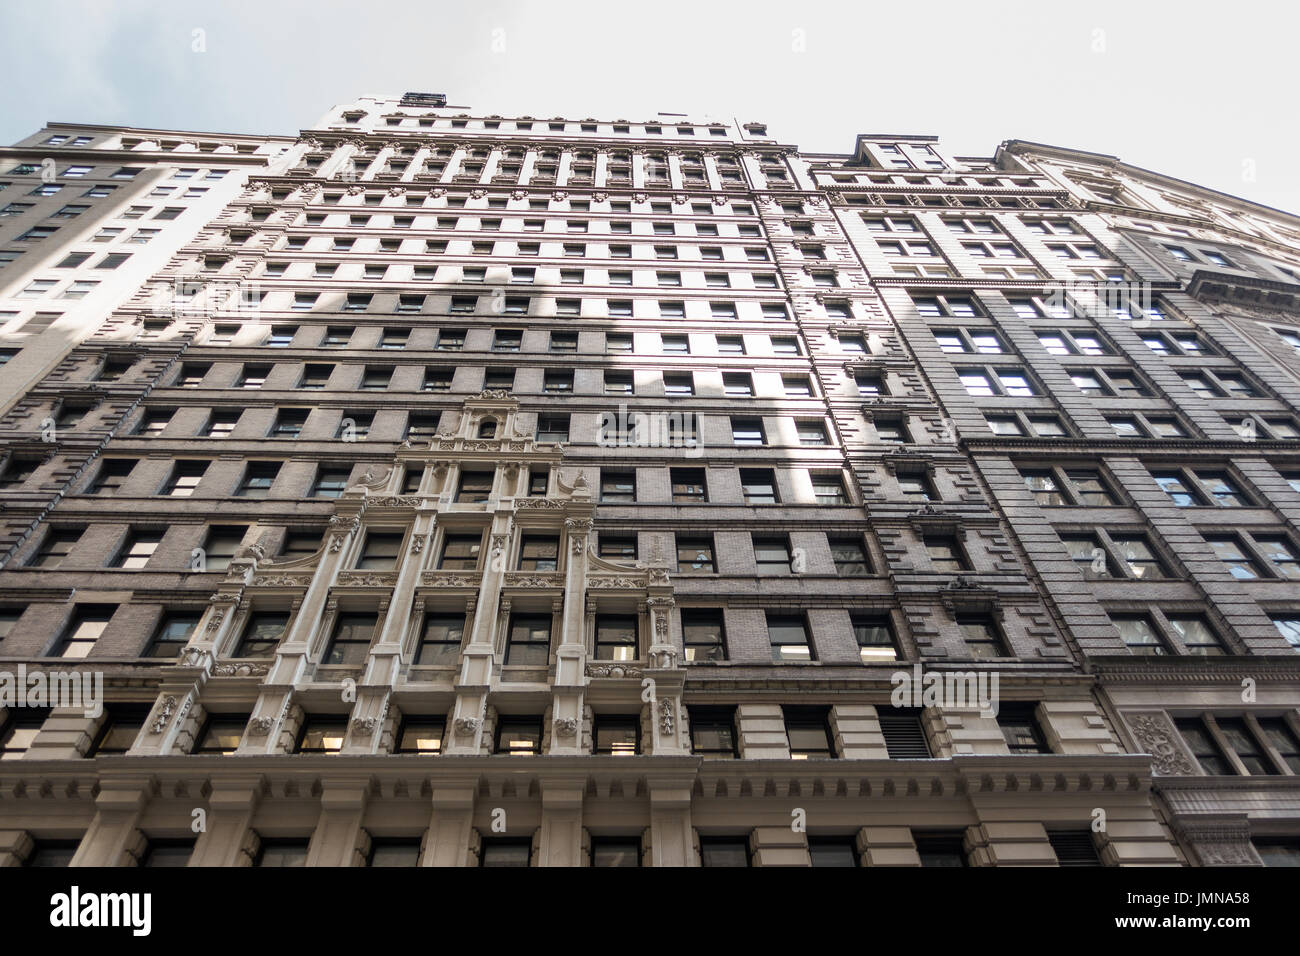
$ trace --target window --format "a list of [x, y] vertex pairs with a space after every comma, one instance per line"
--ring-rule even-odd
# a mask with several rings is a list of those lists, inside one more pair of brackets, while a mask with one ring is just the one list
[[639, 867], [641, 863], [641, 844], [637, 838], [622, 838], [594, 837], [592, 840], [591, 867]]
[[84, 527], [60, 527], [56, 526], [48, 530], [37, 552], [27, 563], [27, 567], [50, 569], [60, 568], [84, 533]]
[[692, 468], [670, 468], [670, 476], [672, 499], [673, 503], [704, 503], [708, 501], [705, 470]]
[[830, 759], [836, 756], [829, 723], [829, 709], [824, 707], [799, 707], [786, 706], [782, 709], [791, 759]]
[[690, 707], [688, 711], [690, 727], [692, 753], [703, 757], [727, 759], [738, 757], [734, 708], [704, 708]]
[[334, 365], [309, 364], [304, 367], [304, 372], [298, 387], [305, 390], [318, 390], [326, 388], [333, 371]]
[[50, 713], [47, 708], [9, 707], [0, 719], [0, 761], [19, 759], [29, 750]]
[[236, 496], [252, 498], [267, 498], [280, 468], [280, 462], [250, 462], [247, 467], [243, 478], [236, 492]]
[[497, 754], [520, 755], [537, 755], [541, 753], [543, 734], [541, 717], [535, 717], [515, 715], [499, 715], [495, 749]]
[[860, 576], [870, 573], [870, 567], [864, 543], [860, 536], [829, 536], [828, 541], [837, 576]]
[[957, 614], [958, 629], [966, 644], [968, 651], [973, 659], [984, 659], [1010, 656], [998, 626], [990, 616], [985, 614]]
[[323, 530], [318, 528], [313, 530], [300, 530], [290, 529], [286, 531], [280, 551], [279, 557], [284, 560], [295, 560], [313, 555], [322, 548]]
[[338, 466], [322, 465], [317, 470], [316, 479], [312, 489], [311, 497], [337, 498], [341, 496], [347, 488], [351, 473], [351, 467], [346, 465]]
[[336, 753], [341, 752], [347, 730], [347, 717], [331, 715], [309, 715], [304, 716], [295, 750], [296, 753]]
[[684, 397], [694, 395], [693, 373], [689, 372], [670, 373], [666, 372], [663, 374], [664, 392], [666, 396], [675, 397]]
[[437, 718], [415, 717], [404, 717], [398, 730], [395, 753], [417, 753], [425, 755], [436, 755], [442, 752], [442, 739], [445, 733], [445, 720]]
[[404, 534], [400, 532], [390, 533], [369, 531], [356, 566], [359, 570], [391, 570], [395, 568], [400, 555]]
[[543, 414], [538, 416], [538, 420], [536, 440], [540, 442], [569, 442], [569, 416], [557, 414]]
[[389, 386], [394, 369], [390, 366], [366, 366], [360, 386], [361, 390], [386, 390]]
[[1002, 731], [1005, 742], [1012, 754], [1039, 753], [1051, 753], [1040, 728], [1035, 713], [1035, 704], [1002, 703], [996, 718]]
[[[1205, 773], [1209, 775], [1280, 775], [1288, 768], [1294, 771], [1300, 752], [1300, 742], [1283, 718], [1224, 716], [1206, 714], [1201, 717], [1183, 717], [1175, 720], [1175, 725]], [[1277, 753], [1276, 759], [1269, 749]]]
[[718, 610], [683, 609], [681, 616], [685, 659], [688, 663], [726, 660], [725, 633], [722, 612]]
[[335, 622], [330, 641], [322, 659], [322, 664], [337, 665], [358, 665], [365, 662], [378, 619], [375, 613], [348, 612], [339, 614]]
[[30, 867], [69, 867], [80, 845], [80, 840], [37, 840], [24, 865]]
[[807, 445], [825, 445], [830, 443], [824, 421], [818, 420], [795, 420], [796, 430], [800, 444]]
[[125, 754], [133, 745], [142, 728], [150, 710], [149, 706], [129, 705], [122, 705], [115, 707], [109, 707], [96, 739], [86, 754], [87, 758], [105, 755], [116, 755]]
[[774, 476], [772, 469], [740, 469], [740, 478], [744, 503], [748, 505], [775, 504], [779, 502]]
[[[465, 619], [463, 615], [431, 613], [426, 615], [414, 662], [423, 665], [453, 665], [458, 664], [461, 644], [463, 637]], [[474, 542], [476, 551], [478, 542]]]
[[924, 535], [923, 542], [929, 555], [932, 570], [939, 573], [953, 573], [969, 570], [967, 562], [959, 544], [953, 535]]
[[487, 471], [463, 471], [460, 477], [455, 501], [459, 503], [483, 503], [489, 500], [494, 482], [495, 473]]
[[234, 655], [237, 658], [268, 658], [273, 656], [280, 640], [287, 629], [290, 614], [283, 612], [254, 612], [249, 616]]
[[1124, 643], [1132, 654], [1150, 656], [1162, 656], [1168, 653], [1166, 643], [1154, 626], [1150, 618], [1144, 615], [1112, 615], [1112, 619]]
[[851, 618], [851, 624], [859, 650], [860, 660], [865, 664], [897, 660], [899, 656], [891, 624], [888, 617], [884, 615], [853, 614]]
[[632, 615], [598, 615], [595, 624], [595, 660], [635, 661], [637, 655], [637, 618]]
[[162, 540], [162, 531], [135, 531], [130, 534], [124, 543], [111, 566], [122, 569], [140, 569], [144, 568]]
[[132, 472], [136, 464], [136, 459], [105, 459], [99, 469], [94, 481], [87, 490], [87, 494], [102, 494], [113, 495], [120, 491], [123, 484]]
[[681, 573], [715, 573], [714, 546], [712, 536], [688, 536], [678, 535], [676, 539], [677, 557], [677, 570]]
[[775, 614], [768, 612], [767, 617], [767, 626], [773, 661], [810, 661], [814, 659], [806, 621], [802, 615], [791, 615]]
[[764, 537], [754, 536], [752, 541], [758, 575], [782, 575], [789, 574], [791, 570], [791, 554], [787, 537]]
[[1152, 477], [1178, 507], [1202, 507], [1215, 505], [1223, 507], [1245, 507], [1251, 503], [1228, 476], [1222, 472], [1212, 471], [1172, 470], [1152, 473]]
[[235, 752], [242, 740], [244, 729], [250, 719], [244, 715], [213, 714], [209, 716], [199, 734], [192, 753], [203, 754], [230, 754]]
[[544, 371], [543, 394], [572, 394], [574, 389], [574, 370], [564, 370], [548, 369]]
[[738, 418], [732, 417], [731, 424], [734, 444], [739, 447], [754, 446], [761, 446], [766, 444], [764, 429], [761, 419], [753, 418]]
[[600, 483], [600, 503], [632, 503], [636, 501], [636, 476], [634, 471], [625, 471], [611, 472], [602, 469]]
[[[486, 838], [481, 841], [479, 865], [483, 867], [527, 867], [531, 865], [531, 842], [526, 840], [512, 840], [501, 838]], [[514, 751], [502, 751], [498, 748], [498, 752], [516, 752]], [[538, 751], [520, 751], [531, 753]]]
[[856, 867], [860, 865], [860, 859], [854, 839], [850, 837], [808, 837], [808, 848], [812, 867]]
[[1118, 503], [1098, 471], [1081, 469], [1047, 469], [1043, 470], [1022, 470], [1021, 474], [1038, 504], [1044, 506], [1106, 506]]
[[890, 759], [929, 759], [932, 755], [920, 710], [894, 707], [887, 709], [882, 706], [878, 710], [878, 718], [886, 746], [887, 753]]
[[968, 866], [962, 833], [920, 833], [914, 832], [913, 837], [919, 859], [922, 867], [964, 867]]
[[531, 534], [524, 534], [521, 541], [519, 564], [518, 570], [545, 571], [554, 571], [558, 569], [559, 540], [557, 536]]

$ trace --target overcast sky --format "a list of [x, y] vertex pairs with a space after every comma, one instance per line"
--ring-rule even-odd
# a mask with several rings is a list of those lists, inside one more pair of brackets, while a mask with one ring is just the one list
[[1297, 118], [1299, 5], [1294, 2], [1011, 2], [726, 2], [662, 0], [641, 3], [504, 0], [353, 0], [226, 0], [220, 3], [174, 0], [60, 0], [56, 3], [10, 3], [0, 4], [0, 69], [5, 75], [0, 142], [11, 143], [53, 120], [205, 131], [292, 134], [316, 121], [331, 106], [365, 93], [446, 92], [450, 102], [490, 114], [646, 119], [661, 111], [766, 121], [773, 137], [811, 151], [848, 152], [858, 132], [934, 133], [957, 155], [990, 155], [1003, 139], [1025, 139], [1113, 154], [1128, 162], [1300, 214], [1300, 122]]

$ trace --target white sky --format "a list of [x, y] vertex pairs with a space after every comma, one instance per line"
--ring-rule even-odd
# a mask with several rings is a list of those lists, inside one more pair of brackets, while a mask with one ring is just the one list
[[[990, 155], [1001, 140], [1019, 138], [1090, 150], [1300, 214], [1297, 30], [1300, 7], [1294, 0], [1207, 2], [944, 2], [744, 2], [657, 0], [648, 3], [461, 0], [224, 0], [58, 0], [52, 3], [0, 1], [1, 142], [9, 144], [54, 120], [226, 132], [293, 134], [316, 121], [329, 107], [365, 93], [446, 92], [451, 103], [491, 114], [646, 119], [661, 111], [766, 121], [773, 137], [811, 151], [848, 152], [859, 132], [935, 133], [957, 155]], [[195, 29], [205, 30], [206, 53], [192, 50]]]

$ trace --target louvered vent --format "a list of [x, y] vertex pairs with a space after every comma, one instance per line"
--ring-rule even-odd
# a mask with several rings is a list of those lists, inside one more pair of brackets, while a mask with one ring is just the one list
[[1089, 830], [1048, 832], [1048, 839], [1057, 857], [1060, 867], [1077, 866], [1097, 867], [1102, 865], [1095, 844]]
[[926, 735], [923, 729], [919, 712], [912, 712], [881, 714], [879, 720], [886, 744], [888, 754], [891, 759], [909, 759], [928, 758], [932, 756]]

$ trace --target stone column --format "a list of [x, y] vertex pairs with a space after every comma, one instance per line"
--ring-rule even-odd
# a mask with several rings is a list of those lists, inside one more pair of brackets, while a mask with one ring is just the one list
[[257, 775], [214, 778], [212, 792], [207, 801], [205, 827], [198, 837], [188, 866], [229, 866], [246, 865], [240, 858], [261, 793], [262, 778]]
[[473, 835], [472, 818], [476, 799], [477, 779], [473, 777], [442, 779], [434, 782], [432, 797], [432, 812], [425, 850], [421, 862], [421, 866], [460, 867], [467, 865]]
[[321, 781], [321, 810], [311, 842], [306, 866], [348, 866], [352, 864], [368, 794], [365, 781], [325, 779]]
[[700, 862], [694, 848], [694, 839], [691, 818], [691, 790], [694, 775], [677, 780], [650, 780], [651, 830], [651, 866], [663, 867], [699, 866]]
[[584, 866], [582, 846], [583, 842], [583, 799], [586, 781], [585, 776], [569, 778], [548, 778], [542, 781], [542, 823], [537, 865], [547, 867]]
[[137, 838], [137, 830], [140, 818], [149, 800], [150, 780], [146, 777], [116, 779], [106, 774], [100, 778], [100, 790], [95, 799], [95, 815], [71, 862], [71, 866], [112, 867], [123, 865], [123, 855]]

